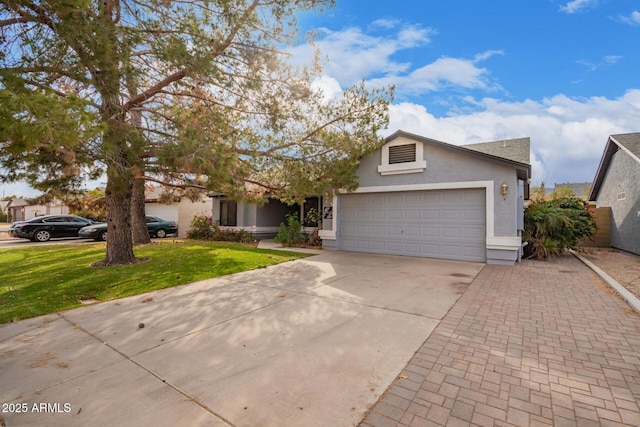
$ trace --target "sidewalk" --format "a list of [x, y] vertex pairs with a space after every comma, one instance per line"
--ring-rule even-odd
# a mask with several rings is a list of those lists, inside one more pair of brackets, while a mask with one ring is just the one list
[[486, 425], [556, 425], [561, 426], [640, 425], [640, 317], [594, 273], [573, 256], [568, 254], [547, 262], [525, 261], [513, 267], [486, 266], [365, 418], [361, 426]]

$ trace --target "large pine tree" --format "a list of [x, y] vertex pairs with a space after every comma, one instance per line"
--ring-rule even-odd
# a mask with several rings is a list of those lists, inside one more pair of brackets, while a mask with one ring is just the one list
[[354, 173], [359, 158], [379, 146], [378, 130], [386, 124], [391, 90], [367, 91], [363, 84], [347, 89], [340, 98], [328, 101], [310, 85], [318, 67], [300, 68], [289, 65], [285, 48], [298, 40], [296, 14], [332, 6], [332, 0], [215, 0], [211, 1], [129, 0], [1, 0], [0, 5], [0, 162], [5, 180], [26, 180], [40, 190], [74, 188], [86, 178], [107, 177], [106, 198], [109, 232], [104, 265], [120, 265], [134, 262], [132, 235], [132, 212], [140, 217], [140, 191], [132, 209], [133, 182], [154, 181], [170, 186], [222, 192], [236, 198], [260, 198], [266, 193], [290, 201], [330, 188], [353, 188], [358, 185]]

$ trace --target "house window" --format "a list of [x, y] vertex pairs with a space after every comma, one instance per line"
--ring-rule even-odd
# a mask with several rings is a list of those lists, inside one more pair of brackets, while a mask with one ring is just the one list
[[416, 144], [407, 144], [405, 145], [400, 145], [389, 147], [389, 164], [394, 164], [416, 162]]
[[421, 142], [415, 142], [407, 143], [407, 141], [397, 140], [385, 144], [382, 148], [381, 164], [378, 167], [378, 172], [382, 175], [390, 175], [399, 174], [418, 173], [423, 172], [426, 168], [426, 161], [424, 160], [423, 145]]
[[237, 226], [237, 204], [235, 201], [225, 200], [220, 200], [220, 226]]

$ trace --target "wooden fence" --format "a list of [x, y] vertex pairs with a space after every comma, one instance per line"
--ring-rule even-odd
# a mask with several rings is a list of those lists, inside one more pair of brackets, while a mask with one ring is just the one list
[[579, 243], [580, 246], [589, 247], [610, 247], [611, 210], [612, 209], [609, 207], [594, 208], [594, 213], [598, 229], [596, 235], [589, 239], [585, 239]]

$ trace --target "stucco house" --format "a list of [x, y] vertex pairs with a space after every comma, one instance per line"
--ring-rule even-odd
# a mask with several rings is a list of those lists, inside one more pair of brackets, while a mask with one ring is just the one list
[[611, 211], [610, 237], [611, 246], [640, 255], [640, 132], [609, 136], [589, 194], [589, 201], [595, 201], [597, 207], [610, 207]]
[[57, 214], [69, 214], [69, 208], [62, 201], [55, 199], [45, 204], [30, 204], [27, 200], [20, 198], [12, 198], [7, 205], [6, 209], [7, 209], [8, 222], [22, 221], [44, 215]]
[[359, 188], [351, 193], [335, 192], [323, 210], [323, 228], [320, 233], [324, 248], [339, 250], [475, 261], [496, 264], [513, 265], [521, 257], [524, 202], [528, 198], [530, 173], [530, 139], [526, 138], [458, 146], [398, 130], [386, 139], [385, 144], [371, 155], [362, 159], [358, 168]]
[[[281, 223], [285, 223], [287, 214], [297, 214], [302, 223], [312, 208], [320, 212], [322, 208], [322, 197], [309, 197], [301, 205], [288, 205], [276, 199], [268, 197], [265, 203], [260, 205], [253, 203], [238, 201], [228, 198], [225, 194], [213, 193], [209, 196], [212, 200], [212, 218], [214, 223], [225, 229], [244, 230], [254, 234], [256, 239], [262, 239], [273, 238], [278, 232]], [[308, 223], [304, 224], [305, 231], [309, 232], [318, 224]]]
[[178, 225], [178, 237], [186, 237], [194, 216], [199, 215], [204, 215], [211, 216], [212, 212], [210, 203], [208, 197], [203, 195], [199, 200], [193, 201], [186, 197], [177, 197], [169, 203], [161, 196], [164, 190], [163, 187], [150, 185], [145, 187], [145, 214], [159, 217], [167, 221], [175, 221]]

